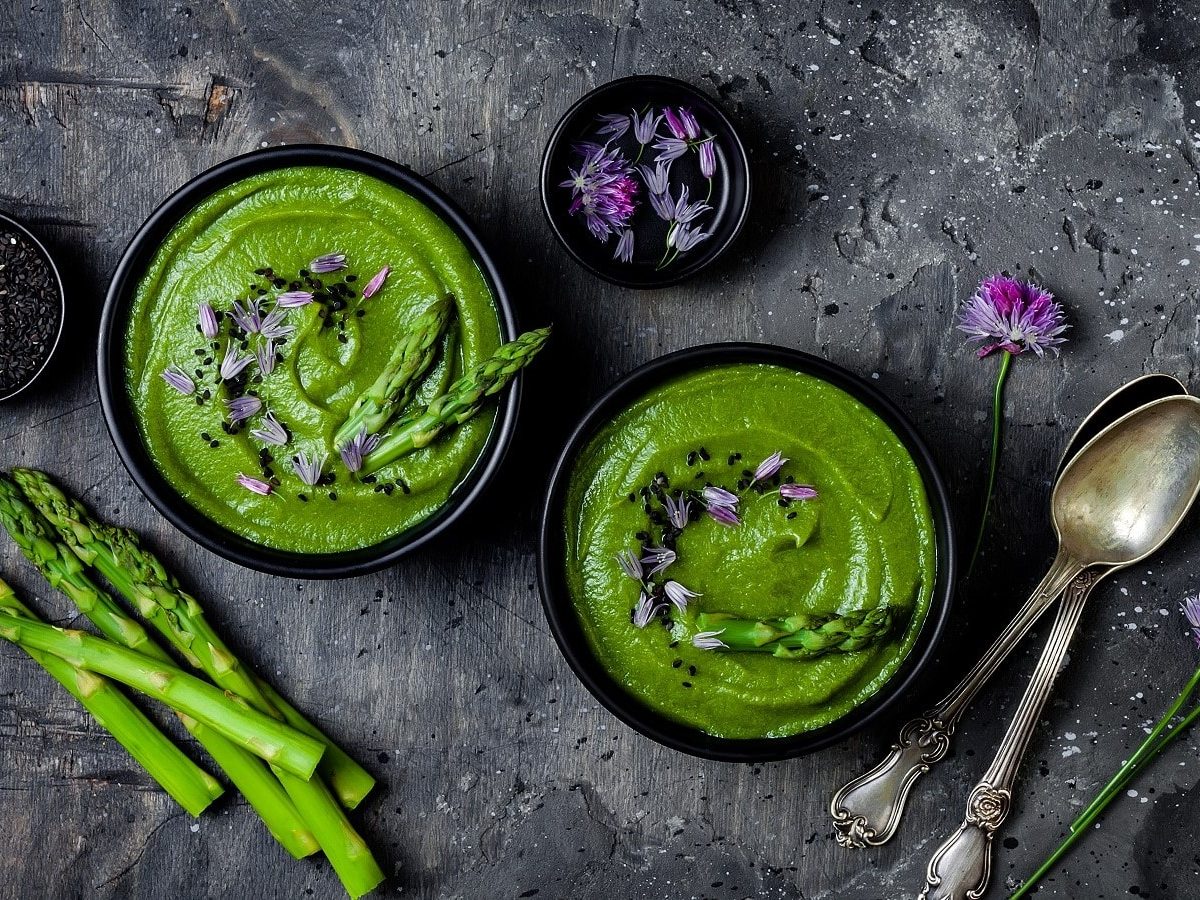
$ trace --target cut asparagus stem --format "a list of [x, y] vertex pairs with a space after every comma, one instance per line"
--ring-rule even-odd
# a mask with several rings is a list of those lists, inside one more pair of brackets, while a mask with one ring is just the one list
[[880, 640], [891, 630], [894, 616], [888, 607], [879, 608], [821, 618], [807, 615], [798, 615], [786, 618], [759, 621], [743, 619], [724, 613], [700, 613], [695, 620], [700, 632], [715, 632], [717, 639], [724, 643], [723, 650], [768, 652], [782, 658], [813, 658], [829, 653], [860, 650]]
[[384, 434], [378, 446], [364, 458], [361, 474], [370, 474], [404, 456], [429, 444], [447, 428], [465, 422], [478, 413], [484, 400], [502, 390], [521, 369], [531, 361], [544, 345], [550, 334], [550, 328], [524, 333], [513, 341], [500, 347], [492, 357], [452, 385], [447, 392], [432, 400], [423, 412], [401, 420]]
[[[20, 470], [12, 474], [26, 496], [80, 558], [100, 571], [193, 665], [206, 673], [218, 687], [241, 697], [261, 713], [282, 721], [284, 716], [261, 691], [258, 683], [211, 627], [197, 601], [183, 590], [157, 557], [143, 547], [134, 533], [98, 523], [79, 502], [70, 500], [43, 474], [30, 470]], [[366, 844], [349, 823], [334, 797], [318, 777], [308, 781], [277, 769], [275, 773], [350, 894], [356, 897], [374, 888], [384, 877]], [[314, 736], [324, 744], [329, 743], [319, 732]]]
[[108, 676], [207, 725], [238, 745], [286, 771], [306, 779], [312, 776], [324, 748], [322, 743], [249, 707], [242, 701], [170, 664], [154, 659], [95, 635], [34, 622], [0, 611], [0, 637], [27, 648], [54, 654], [83, 669]]
[[[114, 737], [163, 789], [191, 815], [197, 816], [224, 792], [220, 783], [193, 762], [136, 707], [129, 698], [106, 678], [75, 667], [58, 657], [34, 650], [25, 651], [82, 704], [100, 725]], [[0, 611], [35, 621], [40, 621], [32, 611], [21, 603], [9, 585], [0, 578]]]
[[[0, 522], [24, 554], [52, 585], [61, 591], [107, 636], [126, 647], [135, 647], [154, 659], [169, 662], [167, 654], [147, 636], [143, 628], [126, 614], [108, 593], [91, 581], [80, 561], [68, 548], [57, 542], [51, 526], [25, 500], [18, 487], [8, 477], [0, 476]], [[227, 775], [291, 855], [298, 858], [310, 855], [318, 849], [316, 841], [297, 811], [271, 774], [249, 751], [239, 747], [216, 731], [182, 715], [185, 726], [220, 766], [224, 760], [232, 766]]]
[[267, 682], [258, 678], [258, 686], [284, 717], [285, 722], [298, 730], [326, 742], [326, 751], [317, 770], [329, 784], [343, 806], [354, 810], [376, 785], [376, 779], [335, 743], [331, 741], [314, 725], [310, 722]]
[[377, 433], [401, 410], [411, 401], [417, 385], [436, 359], [441, 337], [455, 315], [455, 298], [451, 295], [446, 295], [417, 317], [401, 337], [386, 367], [369, 389], [357, 399], [346, 420], [336, 433], [334, 439], [335, 446], [340, 448], [364, 431], [368, 435]]
[[354, 809], [374, 786], [375, 779], [242, 663], [209, 624], [198, 601], [184, 590], [158, 557], [143, 546], [134, 532], [101, 523], [79, 502], [67, 496], [43, 473], [27, 469], [16, 469], [12, 475], [26, 497], [55, 529], [61, 539], [83, 562], [94, 567], [176, 647], [192, 665], [205, 671], [217, 685], [238, 695], [258, 709], [327, 744], [319, 769], [344, 805]]

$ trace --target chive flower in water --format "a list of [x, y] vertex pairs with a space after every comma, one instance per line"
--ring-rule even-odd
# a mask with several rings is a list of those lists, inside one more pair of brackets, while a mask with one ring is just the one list
[[582, 213], [589, 230], [594, 237], [603, 241], [626, 226], [636, 209], [637, 182], [631, 177], [632, 168], [619, 149], [588, 142], [575, 145], [575, 149], [582, 157], [579, 168], [570, 170], [570, 177], [559, 185], [572, 189], [572, 198], [568, 210], [571, 215]]
[[[1070, 826], [1070, 832], [1050, 856], [1011, 896], [1011, 900], [1024, 897], [1045, 877], [1079, 840], [1085, 836], [1103, 813], [1128, 787], [1135, 778], [1175, 740], [1188, 730], [1200, 715], [1200, 703], [1195, 703], [1190, 711], [1184, 714], [1183, 710], [1189, 701], [1194, 701], [1200, 685], [1200, 667], [1197, 667], [1183, 688], [1165, 712], [1150, 730], [1146, 738], [1106, 785], [1075, 819]], [[1197, 649], [1200, 649], [1200, 597], [1193, 596], [1185, 599], [1180, 607]]]
[[997, 352], [1002, 354], [993, 393], [992, 414], [992, 437], [988, 479], [979, 529], [968, 568], [969, 575], [982, 548], [999, 459], [1004, 389], [1013, 358], [1030, 350], [1041, 359], [1048, 351], [1057, 355], [1059, 346], [1067, 341], [1063, 334], [1069, 328], [1064, 310], [1051, 293], [1031, 282], [1025, 282], [998, 273], [983, 280], [976, 292], [959, 312], [958, 329], [967, 334], [967, 343], [984, 342], [977, 352], [979, 359]]
[[658, 126], [662, 119], [661, 115], [655, 115], [653, 108], [643, 116], [639, 118], [636, 111], [631, 112], [630, 117], [634, 136], [640, 146], [639, 156], [646, 146], [654, 140]]
[[165, 369], [160, 375], [166, 383], [175, 390], [182, 394], [187, 395], [194, 393], [195, 389], [195, 385], [193, 381], [180, 367], [173, 365]]
[[634, 234], [632, 229], [627, 228], [622, 231], [612, 258], [627, 263], [632, 261], [634, 247]]
[[597, 134], [607, 137], [611, 140], [617, 140], [626, 133], [630, 127], [630, 117], [616, 112], [597, 115], [597, 120], [601, 123], [601, 127], [597, 130]]

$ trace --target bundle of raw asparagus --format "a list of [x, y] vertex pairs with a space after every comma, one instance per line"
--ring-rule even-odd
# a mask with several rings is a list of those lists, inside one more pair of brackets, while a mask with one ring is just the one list
[[[297, 859], [323, 850], [349, 895], [356, 898], [374, 889], [383, 879], [382, 871], [342, 808], [354, 809], [373, 788], [375, 779], [237, 658], [207, 622], [200, 606], [132, 532], [100, 523], [38, 471], [20, 469], [0, 478], [0, 523], [53, 587], [65, 594], [104, 637], [44, 624], [0, 578], [0, 637], [18, 645], [60, 682], [184, 809], [195, 817], [223, 792], [221, 784], [193, 762], [143, 714], [113, 682], [118, 682], [169, 706], [263, 820], [272, 835]], [[97, 573], [165, 638], [195, 675], [185, 671], [93, 577]]]

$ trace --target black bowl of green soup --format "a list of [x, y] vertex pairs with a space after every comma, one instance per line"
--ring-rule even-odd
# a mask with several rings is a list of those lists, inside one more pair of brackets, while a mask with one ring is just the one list
[[826, 360], [780, 346], [731, 342], [693, 348], [658, 358], [624, 378], [592, 407], [567, 443], [552, 477], [541, 530], [540, 577], [545, 611], [556, 640], [577, 676], [606, 707], [637, 731], [671, 748], [718, 760], [755, 761], [790, 757], [828, 745], [862, 727], [904, 694], [929, 660], [949, 611], [954, 572], [951, 516], [943, 483], [922, 440], [900, 411], [871, 384]]
[[117, 449], [135, 482], [164, 516], [204, 547], [245, 566], [290, 577], [343, 577], [381, 568], [443, 531], [463, 513], [495, 473], [514, 430], [519, 385], [511, 384], [467, 421], [454, 424], [391, 464], [371, 464], [372, 434], [344, 431], [405, 342], [420, 325], [427, 337], [413, 341], [403, 365], [414, 365], [407, 387], [394, 393], [393, 418], [373, 434], [386, 435], [515, 336], [513, 316], [495, 264], [463, 212], [436, 188], [396, 163], [361, 151], [329, 146], [296, 146], [259, 151], [227, 161], [193, 179], [156, 209], [132, 239], [112, 279], [101, 322], [98, 371], [102, 406]]

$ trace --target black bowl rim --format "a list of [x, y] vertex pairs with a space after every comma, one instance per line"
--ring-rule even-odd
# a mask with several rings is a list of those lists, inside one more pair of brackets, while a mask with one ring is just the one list
[[13, 217], [0, 213], [0, 222], [22, 233], [34, 246], [48, 263], [57, 285], [60, 310], [58, 328], [53, 342], [49, 351], [39, 367], [30, 378], [7, 394], [0, 395], [0, 403], [17, 397], [32, 386], [47, 369], [58, 348], [65, 329], [66, 311], [66, 295], [59, 268], [53, 256], [39, 238], [27, 227]]
[[[917, 431], [893, 402], [867, 381], [833, 362], [789, 347], [755, 342], [710, 343], [680, 350], [651, 360], [621, 378], [591, 405], [570, 436], [555, 465], [543, 509], [539, 541], [538, 576], [543, 608], [555, 641], [575, 675], [601, 704], [633, 730], [667, 747], [702, 758], [731, 762], [764, 762], [790, 758], [824, 748], [867, 726], [897, 702], [931, 661], [951, 611], [956, 569], [954, 526], [948, 495], [935, 461]], [[644, 705], [601, 667], [580, 627], [562, 576], [563, 531], [561, 522], [571, 470], [586, 441], [621, 408], [670, 376], [722, 364], [747, 362], [776, 364], [817, 376], [854, 396], [884, 420], [906, 447], [921, 473], [934, 521], [937, 570], [929, 609], [916, 642], [899, 669], [876, 693], [842, 717], [818, 729], [787, 737], [742, 739], [716, 737], [674, 721]]]
[[[544, 149], [540, 173], [540, 189], [543, 213], [555, 237], [573, 259], [586, 270], [605, 281], [621, 287], [652, 290], [676, 285], [692, 278], [721, 258], [738, 238], [748, 218], [752, 199], [752, 179], [748, 155], [739, 130], [717, 101], [689, 82], [668, 76], [649, 74], [635, 74], [611, 80], [591, 90], [575, 101], [559, 119], [553, 129]], [[553, 215], [551, 160], [563, 139], [567, 126], [580, 109], [602, 94], [626, 85], [638, 83], [664, 85], [693, 94], [702, 99], [729, 131], [733, 139], [736, 160], [742, 171], [745, 183], [745, 197], [741, 210], [737, 212], [733, 227], [723, 243], [708, 251], [702, 259], [691, 267], [653, 280], [624, 278], [612, 271], [596, 266], [577, 251], [568, 236], [563, 233]]]
[[135, 233], [122, 255], [109, 286], [101, 318], [98, 343], [97, 380], [103, 415], [117, 452], [134, 482], [162, 515], [187, 536], [210, 551], [240, 565], [273, 575], [296, 578], [340, 578], [370, 573], [386, 567], [447, 530], [487, 487], [507, 453], [515, 428], [521, 393], [520, 375], [502, 395], [489, 439], [469, 472], [439, 511], [410, 529], [371, 547], [329, 554], [306, 554], [277, 550], [253, 542], [212, 521], [185, 500], [157, 470], [144, 447], [124, 392], [123, 346], [120, 333], [138, 275], [165, 234], [198, 203], [214, 191], [263, 170], [302, 165], [321, 165], [351, 169], [375, 176], [418, 197], [451, 227], [471, 252], [493, 295], [503, 339], [511, 340], [517, 335], [514, 315], [497, 266], [464, 212], [445, 193], [405, 166], [367, 151], [335, 145], [304, 144], [260, 149], [228, 159], [195, 176], [161, 202]]

